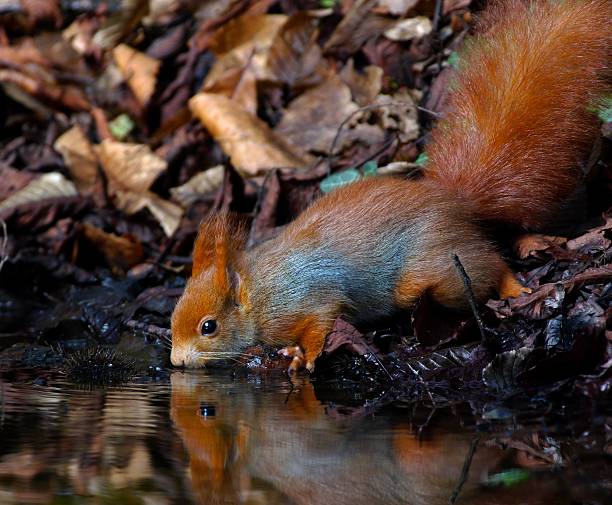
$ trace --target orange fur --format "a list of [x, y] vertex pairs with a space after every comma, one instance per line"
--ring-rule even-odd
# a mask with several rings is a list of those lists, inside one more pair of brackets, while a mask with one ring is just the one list
[[431, 163], [425, 177], [433, 184], [470, 203], [480, 217], [534, 229], [548, 223], [561, 201], [572, 193], [580, 173], [580, 162], [589, 153], [599, 124], [596, 115], [588, 109], [608, 90], [612, 49], [612, 3], [608, 0], [507, 0], [494, 2], [479, 23], [479, 35], [469, 42], [460, 59], [460, 68], [451, 87], [450, 113], [434, 130], [427, 151]]

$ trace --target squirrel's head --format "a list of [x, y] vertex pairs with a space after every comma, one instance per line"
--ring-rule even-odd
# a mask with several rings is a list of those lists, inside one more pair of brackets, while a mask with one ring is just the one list
[[255, 342], [256, 330], [248, 294], [248, 281], [242, 261], [242, 251], [244, 247], [244, 233], [234, 225], [234, 221], [226, 214], [221, 214], [202, 223], [194, 246], [192, 276], [174, 310], [171, 321], [172, 337], [171, 361], [173, 365], [194, 368], [205, 366], [209, 362], [237, 358], [242, 350]]

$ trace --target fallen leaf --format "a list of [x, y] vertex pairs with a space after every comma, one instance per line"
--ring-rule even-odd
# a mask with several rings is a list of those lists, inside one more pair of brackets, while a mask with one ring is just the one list
[[520, 259], [525, 259], [531, 256], [534, 256], [536, 252], [544, 251], [555, 246], [560, 246], [566, 243], [567, 239], [561, 237], [537, 234], [524, 234], [515, 241], [514, 247]]
[[35, 174], [22, 170], [15, 169], [1, 162], [0, 163], [0, 202], [23, 188], [37, 177]]
[[325, 44], [323, 49], [324, 53], [340, 53], [353, 54], [358, 51], [367, 40], [376, 37], [386, 30], [392, 22], [390, 19], [375, 15], [371, 12], [379, 0], [357, 0], [352, 5], [349, 10], [336, 27]]
[[140, 104], [144, 106], [148, 103], [155, 89], [157, 76], [161, 63], [157, 60], [124, 44], [121, 44], [113, 49], [113, 57], [116, 64], [134, 95]]
[[[357, 104], [352, 101], [350, 89], [336, 76], [332, 76], [321, 84], [303, 93], [290, 103], [275, 131], [293, 145], [305, 150], [321, 153], [329, 153], [340, 129], [340, 134], [334, 147], [335, 153], [339, 151], [358, 140], [368, 145], [382, 142], [384, 138], [382, 130], [378, 126], [359, 122], [360, 116], [356, 115], [351, 120], [351, 115], [359, 110]], [[346, 120], [350, 120], [347, 124], [343, 124]]]
[[169, 201], [163, 199], [154, 193], [147, 191], [139, 193], [128, 191], [117, 190], [115, 194], [115, 202], [116, 206], [128, 214], [133, 214], [145, 208], [149, 210], [159, 223], [167, 236], [172, 236], [178, 228], [183, 212], [181, 207]]
[[305, 86], [314, 84], [319, 78], [316, 74], [316, 70], [321, 62], [321, 49], [317, 43], [319, 33], [317, 19], [304, 12], [298, 12], [290, 17], [278, 32], [273, 40], [269, 50], [267, 63], [271, 77], [275, 80], [286, 84], [292, 88], [298, 86]]
[[362, 72], [357, 72], [354, 67], [354, 62], [351, 57], [338, 75], [346, 85], [350, 88], [353, 98], [358, 105], [362, 107], [366, 106], [372, 103], [376, 97], [381, 92], [382, 84], [383, 69], [377, 66], [373, 65], [366, 66]]
[[54, 149], [61, 153], [64, 159], [66, 165], [79, 191], [85, 193], [93, 189], [98, 177], [98, 159], [91, 144], [80, 127], [75, 125], [60, 136], [54, 143]]
[[431, 32], [433, 27], [431, 20], [427, 17], [419, 16], [414, 18], [404, 19], [397, 22], [390, 28], [385, 31], [384, 34], [388, 39], [396, 41], [405, 41], [426, 36]]
[[378, 5], [379, 9], [383, 9], [386, 13], [396, 16], [401, 16], [405, 15], [408, 11], [417, 5], [421, 0], [379, 0]]
[[105, 258], [108, 264], [116, 271], [125, 271], [142, 261], [144, 254], [142, 246], [137, 240], [132, 237], [123, 237], [108, 233], [92, 225], [86, 223], [82, 225], [83, 235], [90, 241]]
[[108, 18], [103, 27], [98, 30], [93, 37], [93, 43], [103, 49], [109, 49], [113, 47], [127, 34], [133, 31], [139, 25], [141, 21], [149, 12], [149, 0], [122, 0], [120, 8], [112, 15]]
[[254, 16], [247, 13], [230, 21], [217, 30], [210, 42], [210, 47], [216, 57], [215, 61], [202, 87], [203, 91], [222, 94], [233, 99], [251, 113], [255, 114], [257, 110], [256, 81], [268, 77], [267, 64], [268, 51], [278, 31], [286, 22], [288, 18], [284, 15], [258, 15]]
[[258, 175], [272, 168], [282, 167], [303, 168], [309, 165], [312, 161], [309, 156], [292, 147], [280, 136], [274, 133], [265, 123], [224, 96], [205, 93], [198, 93], [189, 102], [190, 109], [203, 125], [219, 143], [224, 151], [230, 158], [233, 165], [243, 177], [250, 177]]
[[326, 337], [323, 353], [330, 354], [336, 351], [342, 346], [352, 352], [362, 355], [370, 354], [370, 350], [364, 338], [364, 335], [348, 322], [341, 318], [337, 318], [334, 323], [332, 330]]
[[184, 184], [170, 189], [173, 200], [177, 202], [184, 208], [188, 207], [199, 198], [204, 195], [209, 194], [219, 188], [222, 184], [224, 177], [224, 165], [217, 165], [197, 174]]
[[110, 184], [122, 189], [141, 193], [149, 189], [151, 185], [160, 174], [166, 170], [167, 166], [166, 161], [154, 154], [148, 146], [143, 144], [123, 143], [108, 138], [98, 145], [95, 149], [105, 173], [109, 179]]
[[604, 224], [593, 229], [582, 235], [571, 240], [567, 241], [567, 248], [571, 251], [577, 250], [592, 254], [602, 251], [610, 247], [611, 241], [603, 235], [604, 233], [612, 229], [612, 215], [606, 215]]
[[420, 128], [418, 120], [418, 110], [413, 98], [406, 90], [401, 90], [392, 96], [386, 95], [379, 95], [374, 102], [381, 105], [376, 109], [382, 129], [396, 131], [401, 143], [407, 143], [417, 139], [420, 134]]
[[42, 175], [34, 180], [17, 192], [0, 202], [0, 214], [15, 208], [28, 204], [37, 202], [48, 199], [76, 196], [78, 193], [75, 185], [58, 172], [51, 172]]

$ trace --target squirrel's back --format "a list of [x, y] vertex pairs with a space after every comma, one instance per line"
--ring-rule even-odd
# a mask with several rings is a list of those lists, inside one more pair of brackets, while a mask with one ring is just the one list
[[561, 201], [571, 195], [580, 176], [581, 165], [591, 150], [598, 123], [594, 108], [608, 90], [612, 41], [612, 2], [608, 0], [502, 0], [494, 3], [480, 19], [477, 36], [470, 40], [459, 61], [459, 70], [450, 84], [449, 111], [434, 130], [427, 150], [430, 162], [425, 178], [471, 204], [480, 218], [499, 221], [527, 228], [536, 228], [548, 223]]

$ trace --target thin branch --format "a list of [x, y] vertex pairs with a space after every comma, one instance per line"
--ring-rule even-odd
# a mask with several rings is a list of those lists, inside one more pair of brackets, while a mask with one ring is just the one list
[[0, 227], [2, 231], [2, 239], [0, 243], [0, 272], [8, 259], [9, 259], [7, 251], [8, 245], [8, 233], [7, 226], [4, 220], [0, 220]]
[[472, 287], [471, 280], [466, 271], [457, 254], [453, 254], [453, 261], [463, 282], [466, 296], [470, 305], [470, 307], [475, 318], [480, 332], [483, 344], [491, 344], [490, 340], [487, 335], [486, 328], [480, 316], [476, 299]]
[[462, 489], [464, 485], [467, 480], [472, 461], [476, 451], [478, 445], [480, 440], [480, 436], [478, 434], [472, 441], [469, 449], [465, 459], [460, 478], [449, 500], [449, 505], [454, 505], [455, 504]]

